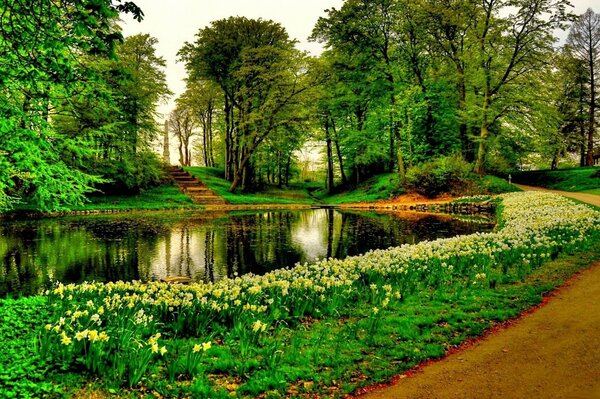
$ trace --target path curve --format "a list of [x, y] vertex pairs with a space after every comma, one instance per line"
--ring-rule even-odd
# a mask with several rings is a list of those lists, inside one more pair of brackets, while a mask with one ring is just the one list
[[[486, 337], [468, 348], [448, 356], [425, 367], [410, 378], [402, 378], [394, 385], [362, 395], [361, 399], [440, 398], [482, 399], [489, 398], [562, 398], [600, 399], [600, 262], [572, 278], [566, 285], [554, 292], [546, 305], [531, 313], [525, 315], [510, 326]], [[519, 185], [523, 190], [550, 191], [600, 206], [600, 196], [581, 193], [569, 193]]]
[[597, 206], [600, 206], [600, 195], [593, 194], [587, 193], [562, 191], [543, 188], [518, 184], [513, 184], [525, 191], [534, 191], [549, 192], [565, 196], [571, 198]]

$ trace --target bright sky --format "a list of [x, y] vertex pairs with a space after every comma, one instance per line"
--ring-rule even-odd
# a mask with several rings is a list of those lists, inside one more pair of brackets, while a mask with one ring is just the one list
[[[234, 16], [269, 19], [282, 24], [292, 38], [299, 40], [299, 47], [316, 55], [322, 50], [318, 43], [310, 43], [306, 40], [319, 17], [325, 15], [324, 10], [333, 7], [340, 8], [344, 0], [135, 0], [136, 4], [141, 7], [145, 14], [144, 20], [140, 23], [126, 16], [122, 25], [125, 36], [141, 33], [148, 33], [158, 39], [157, 53], [167, 60], [167, 79], [170, 88], [175, 94], [169, 103], [161, 106], [160, 111], [167, 114], [172, 108], [174, 99], [185, 90], [184, 80], [186, 73], [183, 64], [176, 62], [176, 54], [186, 41], [194, 42], [196, 33], [212, 21]], [[599, 0], [571, 0], [576, 14], [581, 14]], [[596, 12], [600, 12], [600, 6], [596, 5]]]

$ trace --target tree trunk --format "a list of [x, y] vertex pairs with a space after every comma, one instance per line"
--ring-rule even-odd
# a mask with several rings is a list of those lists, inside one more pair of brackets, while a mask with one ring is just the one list
[[214, 168], [215, 164], [214, 158], [213, 143], [213, 114], [214, 110], [212, 104], [211, 105], [210, 110], [208, 116], [208, 137], [209, 143], [208, 148], [209, 166]]
[[464, 71], [460, 68], [457, 67], [459, 74], [458, 90], [459, 98], [459, 135], [461, 143], [461, 147], [463, 156], [468, 162], [474, 162], [475, 156], [468, 134], [468, 127], [466, 121], [466, 88], [464, 76]]
[[342, 180], [342, 184], [344, 187], [347, 186], [347, 178], [344, 169], [344, 165], [343, 158], [342, 156], [338, 138], [338, 135], [333, 118], [331, 118], [331, 126], [333, 130], [334, 134], [334, 138], [333, 140], [335, 144], [338, 161]]
[[485, 163], [487, 148], [487, 140], [489, 136], [489, 129], [486, 122], [484, 122], [481, 127], [479, 141], [479, 145], [475, 167], [475, 171], [479, 176], [483, 176], [485, 173]]
[[[594, 166], [594, 145], [595, 123], [596, 102], [596, 98], [594, 65], [592, 56], [590, 54], [590, 104], [589, 121], [588, 128], [587, 147], [587, 151], [586, 166]], [[593, 48], [589, 50], [591, 52]]]
[[179, 155], [179, 162], [180, 166], [185, 166], [185, 161], [183, 151], [183, 143], [180, 137], [179, 147], [178, 145]]
[[278, 178], [277, 185], [280, 189], [282, 186], [282, 172], [283, 174], [282, 167], [281, 152], [279, 149], [277, 152], [277, 166]]
[[226, 93], [225, 98], [225, 122], [226, 126], [225, 139], [225, 179], [231, 182], [234, 178], [233, 157], [233, 106], [230, 102], [228, 95]]
[[170, 147], [169, 140], [169, 133], [168, 122], [165, 122], [164, 126], [163, 147], [163, 160], [166, 164], [170, 164], [170, 150], [169, 145]]
[[286, 164], [285, 173], [285, 183], [286, 187], [289, 186], [290, 174], [291, 162], [291, 158], [292, 160], [291, 154], [288, 153]]
[[329, 193], [332, 193], [334, 190], [334, 167], [332, 149], [332, 142], [330, 133], [329, 122], [329, 117], [327, 117], [325, 122], [326, 144], [327, 150], [326, 148], [327, 154], [327, 175], [326, 188]]

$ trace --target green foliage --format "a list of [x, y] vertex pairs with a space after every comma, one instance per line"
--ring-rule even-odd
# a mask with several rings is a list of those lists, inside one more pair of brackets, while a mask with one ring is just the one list
[[596, 190], [600, 189], [600, 168], [596, 167], [584, 167], [580, 168], [576, 168], [553, 170], [527, 171], [513, 173], [513, 181], [517, 183], [548, 188], [553, 189], [574, 192]]
[[[231, 184], [230, 190], [234, 191], [239, 184], [245, 192], [253, 190], [257, 185], [256, 173], [262, 166], [258, 150], [274, 135], [285, 135], [285, 142], [294, 141], [302, 131], [296, 128], [307, 116], [303, 104], [308, 103], [303, 94], [314, 86], [310, 71], [311, 59], [304, 53], [295, 48], [295, 43], [280, 24], [268, 20], [232, 17], [212, 22], [211, 25], [200, 30], [194, 43], [186, 43], [179, 52], [192, 81], [207, 80], [220, 86], [224, 97], [225, 125], [224, 139], [225, 149], [225, 177]], [[284, 159], [289, 160], [296, 145], [286, 151]]]
[[454, 156], [440, 157], [408, 169], [406, 177], [406, 188], [428, 197], [435, 197], [442, 193], [446, 193], [457, 195], [471, 191], [474, 184], [474, 178], [472, 166], [460, 156], [452, 155]]
[[[3, 344], [3, 349], [0, 355], [0, 392], [3, 398], [59, 397], [65, 387], [59, 387], [52, 379], [53, 372], [61, 366], [60, 362], [54, 363], [41, 356], [38, 350], [39, 340], [39, 327], [44, 324], [50, 313], [46, 299], [41, 297], [14, 299], [0, 299], [0, 334]], [[79, 376], [72, 376], [70, 380], [80, 380]]]
[[[118, 0], [55, 2], [46, 0], [27, 5], [19, 1], [8, 0], [0, 5], [0, 57], [0, 97], [0, 147], [3, 151], [0, 155], [0, 211], [11, 207], [18, 197], [42, 211], [65, 210], [83, 203], [86, 195], [111, 179], [135, 189], [159, 183], [157, 162], [150, 159], [149, 153], [137, 152], [148, 147], [152, 138], [154, 106], [167, 93], [164, 74], [157, 68], [165, 64], [153, 54], [156, 41], [145, 34], [130, 38], [120, 45], [122, 37], [115, 22], [120, 12], [131, 13], [139, 20], [143, 14], [133, 2]], [[124, 164], [110, 170], [117, 163]]]

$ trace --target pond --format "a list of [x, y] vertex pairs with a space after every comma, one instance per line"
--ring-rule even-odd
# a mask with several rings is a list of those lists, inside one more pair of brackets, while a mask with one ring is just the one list
[[70, 282], [133, 280], [149, 281], [168, 276], [185, 276], [197, 281], [212, 281], [247, 273], [262, 274], [272, 270], [326, 257], [342, 258], [381, 248], [492, 229], [493, 225], [456, 220], [450, 217], [424, 214], [359, 212], [328, 209], [216, 212], [174, 212], [127, 214], [0, 222], [0, 297], [19, 295], [33, 295], [50, 286], [52, 281]]

